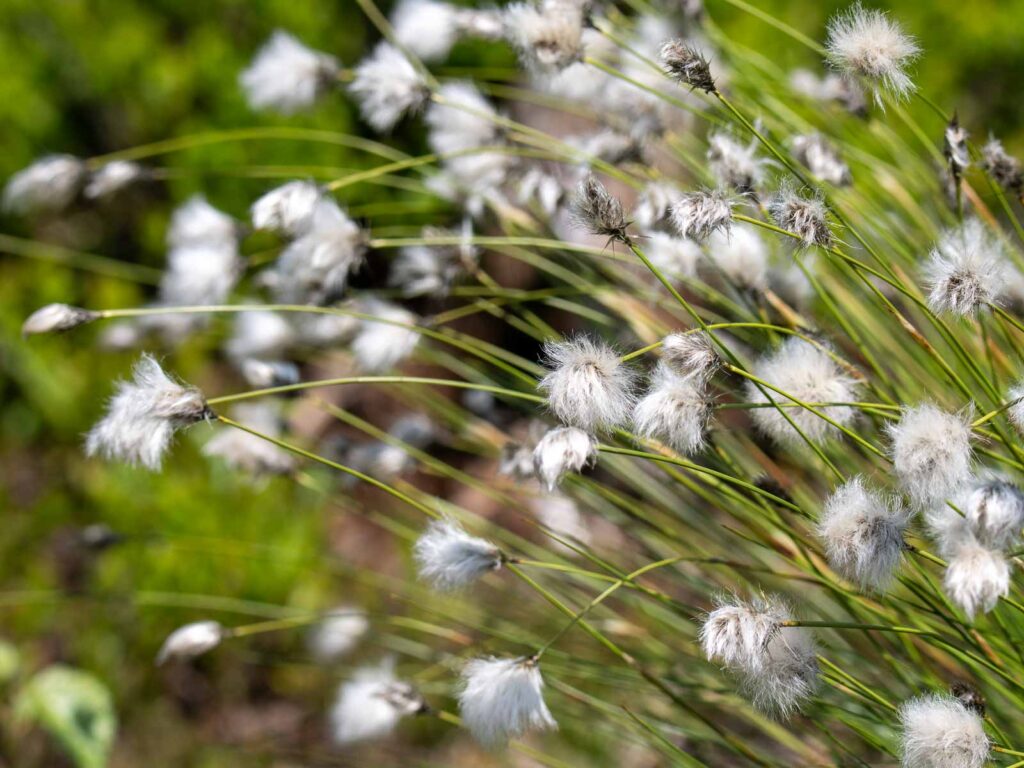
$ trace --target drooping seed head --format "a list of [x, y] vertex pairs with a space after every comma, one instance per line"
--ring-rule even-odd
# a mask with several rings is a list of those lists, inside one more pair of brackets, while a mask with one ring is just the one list
[[24, 322], [21, 329], [24, 336], [66, 331], [99, 318], [99, 313], [65, 304], [55, 303], [44, 306], [32, 313]]
[[574, 427], [563, 427], [548, 431], [538, 443], [533, 452], [533, 465], [535, 473], [549, 491], [553, 491], [566, 473], [581, 471], [586, 466], [592, 466], [597, 460], [597, 441], [593, 436], [582, 430]]
[[431, 522], [426, 530], [417, 541], [414, 548], [414, 556], [418, 565], [420, 578], [428, 582], [438, 591], [455, 591], [467, 586], [489, 572], [499, 569], [502, 563], [500, 552], [491, 542], [470, 535], [453, 519], [447, 518]]
[[728, 235], [732, 226], [732, 202], [723, 191], [716, 190], [702, 190], [682, 195], [672, 206], [670, 212], [672, 222], [679, 234], [686, 238], [692, 238], [698, 241], [705, 241], [712, 233], [719, 232]]
[[902, 728], [901, 741], [901, 756], [903, 768], [983, 768], [987, 761], [990, 747], [981, 716], [952, 696], [932, 694], [907, 701], [899, 708], [899, 717]]
[[629, 418], [634, 401], [632, 371], [621, 362], [616, 352], [602, 341], [583, 335], [560, 342], [546, 342], [544, 349], [548, 371], [537, 387], [546, 395], [549, 409], [565, 424], [576, 427], [590, 434], [625, 423]]
[[156, 657], [156, 664], [161, 665], [172, 659], [181, 659], [185, 660], [197, 657], [215, 648], [221, 641], [225, 635], [224, 628], [217, 621], [201, 621], [182, 626], [171, 633], [165, 640]]
[[467, 663], [461, 672], [461, 688], [458, 695], [460, 713], [467, 728], [480, 743], [489, 747], [501, 746], [511, 738], [517, 738], [531, 731], [558, 728], [543, 698], [543, 681], [538, 664], [534, 660], [526, 658], [501, 659], [491, 657], [474, 659]]

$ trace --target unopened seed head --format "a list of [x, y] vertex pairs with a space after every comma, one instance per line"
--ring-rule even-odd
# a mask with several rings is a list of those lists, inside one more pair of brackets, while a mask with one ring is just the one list
[[56, 303], [47, 305], [33, 312], [24, 322], [22, 326], [22, 335], [31, 335], [67, 331], [96, 319], [99, 315], [95, 312], [65, 304]]
[[168, 636], [157, 654], [156, 661], [157, 665], [161, 665], [172, 659], [189, 659], [197, 657], [215, 648], [221, 641], [225, 635], [224, 628], [217, 621], [200, 621], [183, 626], [177, 629]]
[[696, 47], [679, 40], [670, 40], [661, 47], [660, 60], [667, 74], [676, 81], [693, 89], [698, 89], [710, 94], [717, 90], [714, 79], [711, 73], [709, 64], [703, 53]]

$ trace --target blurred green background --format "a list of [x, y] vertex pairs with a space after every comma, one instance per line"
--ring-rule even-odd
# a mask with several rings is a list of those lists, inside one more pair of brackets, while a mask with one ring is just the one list
[[[155, 475], [83, 459], [80, 437], [96, 418], [115, 378], [124, 374], [133, 355], [97, 351], [93, 327], [60, 337], [20, 339], [19, 324], [36, 307], [55, 300], [92, 307], [139, 305], [149, 296], [152, 271], [118, 277], [104, 261], [87, 270], [66, 265], [60, 252], [23, 243], [32, 239], [158, 269], [163, 260], [163, 235], [171, 206], [200, 189], [219, 207], [243, 219], [249, 203], [276, 178], [309, 175], [314, 168], [330, 177], [373, 163], [366, 156], [326, 143], [265, 140], [217, 143], [160, 157], [169, 178], [112, 207], [78, 211], [59, 222], [0, 218], [0, 231], [20, 239], [0, 246], [0, 503], [5, 518], [0, 543], [0, 638], [18, 651], [21, 673], [10, 671], [0, 649], [0, 760], [10, 765], [54, 765], [63, 758], [33, 729], [12, 724], [9, 715], [18, 682], [7, 679], [59, 661], [94, 673], [109, 686], [121, 724], [114, 764], [190, 765], [271, 764], [280, 746], [263, 750], [280, 727], [296, 741], [317, 725], [333, 683], [300, 663], [294, 635], [252, 644], [252, 651], [201, 660], [217, 671], [218, 686], [154, 669], [151, 661], [165, 634], [183, 622], [209, 616], [240, 624], [251, 613], [273, 616], [278, 605], [317, 610], [354, 600], [373, 612], [382, 598], [326, 564], [335, 517], [349, 512], [344, 495], [324, 495], [328, 479], [312, 471], [305, 485], [281, 478], [257, 487], [198, 456], [199, 434], [186, 437], [173, 457], [173, 471]], [[89, 157], [164, 139], [242, 127], [284, 125], [365, 134], [344, 97], [326, 97], [312, 113], [286, 118], [250, 113], [236, 84], [238, 73], [273, 29], [280, 27], [351, 65], [378, 37], [352, 0], [259, 1], [249, 0], [4, 0], [0, 7], [0, 177], [5, 178], [44, 153], [61, 151]], [[1024, 0], [884, 2], [919, 39], [925, 52], [916, 69], [919, 86], [945, 108], [954, 108], [979, 139], [990, 131], [1002, 137], [1011, 153], [1024, 150], [1024, 105], [1019, 94], [1024, 62], [1019, 33]], [[709, 0], [708, 13], [733, 37], [787, 66], [819, 67], [811, 55], [762, 22], [718, 0]], [[212, 393], [235, 391], [243, 386], [229, 371], [202, 365], [217, 336], [203, 333], [174, 354], [174, 370]], [[827, 17], [840, 3], [817, 0], [773, 0], [756, 6], [819, 40]], [[91, 553], [80, 544], [79, 528], [101, 522], [129, 538], [104, 556]], [[458, 47], [448, 65], [511, 64], [513, 58], [502, 45]], [[252, 709], [250, 726], [267, 738], [237, 739], [226, 713], [241, 702]], [[359, 186], [345, 200], [357, 214], [393, 191]], [[279, 694], [304, 701], [299, 710], [276, 715], [258, 704]], [[400, 129], [395, 142], [417, 141], [414, 126]], [[247, 759], [237, 761], [232, 742], [245, 743]]]

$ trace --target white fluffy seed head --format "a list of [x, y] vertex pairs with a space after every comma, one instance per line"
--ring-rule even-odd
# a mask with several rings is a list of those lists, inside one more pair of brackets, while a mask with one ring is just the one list
[[425, 121], [429, 129], [428, 141], [433, 152], [443, 154], [450, 154], [495, 143], [499, 136], [499, 129], [496, 122], [497, 114], [492, 106], [480, 93], [474, 85], [468, 82], [456, 82], [443, 85], [438, 92], [439, 102], [432, 103], [426, 112]]
[[771, 638], [782, 629], [781, 623], [789, 619], [789, 607], [775, 596], [758, 597], [750, 601], [743, 601], [734, 596], [720, 599], [713, 610], [707, 615], [700, 630], [699, 637], [704, 652], [709, 661], [717, 661], [730, 668], [743, 669], [758, 669], [765, 663], [765, 651]]
[[171, 633], [163, 643], [155, 659], [158, 666], [172, 659], [189, 659], [197, 657], [215, 648], [221, 641], [224, 636], [224, 629], [217, 621], [201, 621], [182, 626]]
[[[810, 404], [837, 424], [847, 426], [855, 419], [856, 411], [848, 406], [814, 404], [851, 402], [856, 400], [857, 385], [822, 348], [800, 338], [790, 337], [777, 350], [759, 359], [752, 368], [754, 375], [805, 403]], [[781, 405], [785, 415], [772, 405], [751, 409], [751, 418], [760, 431], [782, 444], [798, 445], [804, 442], [794, 424], [811, 441], [817, 443], [837, 434], [837, 428], [806, 408], [794, 406], [786, 396], [763, 387], [759, 388], [753, 381], [747, 383], [748, 401], [752, 403], [775, 403]]]
[[323, 91], [327, 89], [337, 76], [339, 65], [334, 57], [311, 49], [305, 46], [293, 36], [277, 29], [257, 53], [249, 67], [240, 74], [239, 81], [250, 107], [255, 110], [273, 110], [287, 115], [309, 108]]
[[731, 135], [722, 131], [709, 135], [707, 157], [710, 171], [720, 186], [732, 189], [740, 193], [747, 193], [756, 189], [763, 182], [765, 161], [757, 155], [757, 142], [742, 144]]
[[283, 314], [266, 310], [254, 309], [253, 311], [239, 312], [235, 314], [232, 332], [225, 345], [225, 351], [232, 360], [238, 362], [248, 359], [279, 359], [295, 344], [295, 331]]
[[365, 611], [357, 607], [344, 605], [330, 611], [322, 620], [312, 627], [307, 637], [307, 644], [314, 658], [322, 665], [337, 661], [351, 652], [370, 628], [370, 622]]
[[543, 436], [534, 449], [532, 459], [535, 473], [549, 491], [553, 491], [566, 473], [581, 471], [584, 467], [593, 465], [597, 459], [597, 442], [595, 438], [583, 430], [571, 426], [550, 430]]
[[503, 746], [510, 738], [517, 738], [530, 731], [558, 728], [542, 697], [543, 681], [538, 664], [527, 658], [500, 659], [491, 657], [475, 659], [468, 662], [462, 670], [459, 700], [460, 713], [467, 728], [480, 743], [489, 747]]
[[862, 477], [857, 476], [837, 488], [826, 502], [817, 531], [825, 546], [826, 555], [831, 566], [837, 573], [867, 589], [884, 591], [892, 581], [898, 568], [905, 548], [903, 535], [910, 518], [910, 512], [894, 497], [886, 495], [868, 487]]
[[296, 180], [288, 182], [265, 193], [252, 205], [250, 210], [253, 227], [258, 230], [267, 230], [294, 237], [302, 234], [309, 229], [317, 206], [323, 196], [323, 190], [311, 181]]
[[548, 408], [564, 423], [591, 433], [625, 423], [628, 419], [635, 401], [633, 391], [633, 372], [621, 362], [615, 350], [602, 341], [583, 335], [560, 342], [549, 341], [545, 345], [544, 350], [548, 372], [539, 383], [539, 389], [546, 395]]
[[391, 733], [403, 717], [416, 714], [425, 710], [426, 706], [420, 694], [411, 684], [396, 678], [393, 661], [389, 659], [376, 666], [362, 667], [356, 670], [351, 679], [341, 684], [330, 712], [331, 735], [336, 744], [345, 745], [381, 738]]
[[390, 369], [410, 356], [418, 344], [421, 335], [412, 328], [403, 326], [416, 326], [419, 320], [415, 314], [397, 305], [378, 300], [365, 301], [360, 309], [367, 314], [372, 315], [378, 320], [363, 320], [351, 344], [352, 352], [360, 369], [369, 373], [379, 373]]
[[[241, 275], [243, 266], [237, 246], [233, 243], [215, 242], [208, 245], [194, 244], [177, 247], [170, 250], [167, 256], [167, 267], [162, 276], [159, 288], [160, 303], [168, 306], [207, 305], [217, 305], [225, 302]], [[170, 316], [152, 319], [173, 321]], [[200, 319], [196, 317], [183, 320]], [[176, 319], [184, 318], [179, 315]]]
[[664, 338], [661, 349], [664, 362], [677, 375], [686, 378], [693, 378], [706, 383], [721, 367], [723, 362], [710, 335], [704, 331], [691, 331], [684, 333], [673, 333]]
[[1015, 157], [1007, 153], [1000, 140], [993, 137], [982, 147], [982, 165], [992, 176], [1001, 187], [1019, 196], [1024, 190], [1024, 174], [1020, 161]]
[[560, 70], [582, 59], [582, 47], [583, 16], [581, 4], [570, 0], [530, 0], [511, 4], [503, 11], [503, 19], [507, 37], [518, 51], [522, 61], [529, 67], [542, 70]]
[[701, 451], [705, 444], [706, 435], [713, 409], [705, 379], [697, 376], [682, 377], [663, 362], [659, 362], [652, 378], [650, 389], [638, 402], [633, 413], [633, 422], [638, 433], [642, 436], [662, 441], [682, 455], [689, 456]]
[[97, 200], [110, 197], [139, 180], [147, 178], [148, 172], [144, 167], [135, 162], [124, 160], [116, 160], [105, 164], [91, 173], [83, 191], [84, 197], [90, 200]]
[[362, 265], [366, 244], [366, 235], [336, 202], [328, 198], [321, 198], [314, 207], [307, 230], [284, 249], [274, 267], [270, 287], [276, 299], [282, 303], [298, 303], [325, 304], [339, 297], [344, 290], [350, 275]]
[[24, 322], [21, 329], [23, 336], [66, 331], [93, 320], [98, 317], [97, 313], [81, 308], [59, 303], [54, 303], [42, 307], [31, 314]]
[[1007, 393], [1007, 399], [1009, 403], [1012, 403], [1006, 412], [1009, 419], [1018, 432], [1024, 434], [1024, 380], [1021, 380], [1014, 386], [1009, 389]]
[[109, 402], [107, 412], [88, 434], [85, 446], [87, 454], [124, 461], [134, 465], [140, 464], [150, 469], [159, 469], [163, 457], [178, 429], [208, 418], [211, 413], [200, 391], [171, 379], [153, 357], [144, 354], [133, 369], [133, 381], [123, 381], [118, 384], [116, 393]]
[[403, 248], [390, 266], [388, 277], [388, 285], [399, 289], [403, 297], [430, 296], [440, 298], [445, 297], [460, 271], [460, 265], [452, 249], [434, 246], [417, 245]]
[[975, 539], [984, 546], [997, 550], [1005, 551], [1019, 541], [1024, 523], [1024, 492], [1015, 484], [999, 478], [990, 478], [975, 481], [957, 498], [956, 504]]
[[702, 50], [681, 40], [669, 40], [662, 45], [660, 52], [659, 59], [667, 75], [681, 84], [688, 86], [692, 89], [698, 89], [710, 94], [716, 92], [716, 85], [711, 73], [709, 63]]
[[724, 277], [732, 284], [741, 289], [762, 293], [768, 286], [769, 252], [764, 240], [751, 225], [735, 224], [728, 231], [712, 233], [706, 242], [706, 253], [710, 271]]
[[944, 587], [951, 600], [971, 619], [980, 612], [987, 613], [995, 607], [1000, 597], [1005, 597], [1009, 593], [1010, 575], [1009, 565], [1003, 554], [973, 542], [963, 543], [949, 560], [944, 576]]
[[827, 208], [821, 195], [806, 196], [801, 194], [792, 185], [784, 185], [771, 199], [768, 204], [768, 212], [781, 228], [798, 235], [799, 243], [804, 247], [816, 246], [828, 249], [832, 243], [832, 234], [827, 215]]
[[238, 231], [236, 221], [207, 202], [202, 195], [196, 194], [175, 209], [172, 215], [166, 237], [167, 245], [170, 250], [193, 246], [230, 248], [237, 247]]
[[[287, 474], [293, 470], [296, 463], [294, 455], [265, 439], [233, 427], [223, 427], [203, 447], [204, 455], [220, 459], [230, 468], [256, 477]], [[232, 411], [232, 419], [265, 435], [276, 438], [281, 434], [281, 416], [279, 407], [271, 400], [261, 402], [239, 403]]]
[[672, 203], [680, 197], [680, 191], [675, 185], [665, 182], [651, 182], [641, 192], [632, 213], [632, 217], [637, 226], [646, 230], [666, 223]]
[[704, 241], [714, 233], [719, 232], [726, 235], [730, 232], [732, 225], [732, 201], [720, 190], [702, 190], [684, 195], [673, 204], [670, 213], [672, 223], [682, 237], [691, 237], [698, 241]]
[[997, 301], [1006, 279], [1006, 264], [1001, 242], [991, 234], [980, 220], [971, 218], [961, 225], [944, 233], [930, 254], [924, 271], [930, 291], [929, 306], [936, 312], [946, 311], [963, 316], [971, 315], [987, 304]]
[[459, 36], [459, 9], [447, 3], [436, 0], [402, 0], [395, 6], [390, 18], [395, 36], [399, 43], [423, 61], [432, 62], [444, 60]]
[[971, 447], [970, 409], [955, 414], [947, 412], [930, 403], [924, 403], [916, 406], [905, 408], [899, 422], [887, 425], [894, 469], [901, 486], [914, 503], [922, 507], [934, 506], [951, 497], [970, 477], [972, 452]]
[[577, 224], [592, 234], [612, 238], [625, 239], [625, 232], [630, 223], [626, 218], [621, 202], [609, 193], [607, 189], [595, 175], [588, 173], [577, 186], [572, 202], [571, 210], [573, 218]]
[[378, 132], [388, 132], [404, 115], [416, 113], [424, 104], [429, 92], [421, 74], [401, 51], [387, 42], [382, 42], [377, 45], [372, 54], [361, 62], [354, 71], [354, 78], [348, 89], [359, 105], [362, 118]]
[[791, 142], [794, 158], [808, 168], [814, 177], [835, 186], [848, 186], [852, 180], [850, 169], [840, 156], [838, 151], [820, 132], [795, 136]]
[[21, 215], [40, 212], [53, 213], [59, 212], [72, 204], [80, 191], [86, 177], [85, 163], [74, 156], [62, 154], [55, 154], [42, 157], [9, 178], [4, 188], [2, 196], [2, 210]]
[[452, 591], [464, 588], [484, 575], [501, 567], [502, 559], [499, 550], [491, 542], [469, 535], [456, 521], [447, 518], [433, 521], [417, 541], [414, 548], [414, 557], [418, 565], [419, 578], [429, 582], [438, 591]]
[[905, 33], [886, 13], [872, 9], [865, 9], [858, 3], [847, 10], [832, 17], [828, 23], [827, 59], [832, 67], [849, 79], [859, 79], [872, 89], [877, 104], [883, 107], [882, 92], [886, 91], [897, 100], [904, 100], [916, 89], [906, 69], [919, 56], [920, 50], [913, 38]]
[[932, 694], [905, 702], [900, 708], [899, 715], [902, 728], [901, 741], [901, 758], [903, 768], [983, 768], [987, 761], [990, 744], [984, 729], [982, 717], [953, 696]]

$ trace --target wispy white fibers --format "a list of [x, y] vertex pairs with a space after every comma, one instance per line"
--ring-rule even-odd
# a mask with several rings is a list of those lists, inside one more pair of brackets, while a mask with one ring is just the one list
[[431, 62], [443, 60], [447, 55], [458, 38], [459, 32], [459, 9], [449, 3], [436, 0], [399, 0], [391, 14], [390, 19], [397, 41], [421, 60]]
[[442, 298], [447, 295], [452, 284], [461, 271], [461, 264], [454, 249], [446, 247], [415, 245], [402, 248], [390, 266], [388, 281], [389, 286], [398, 288], [404, 297], [429, 296]]
[[548, 431], [537, 444], [533, 452], [533, 466], [537, 476], [549, 491], [553, 491], [567, 472], [579, 472], [583, 467], [595, 464], [597, 457], [597, 443], [594, 437], [582, 430], [572, 427], [563, 427]]
[[750, 225], [736, 224], [724, 231], [715, 231], [707, 238], [706, 251], [710, 274], [718, 273], [738, 288], [760, 292], [766, 290], [768, 283], [768, 249], [763, 239]]
[[926, 507], [943, 502], [965, 483], [970, 476], [972, 452], [971, 447], [970, 409], [956, 413], [949, 413], [930, 403], [905, 408], [899, 422], [887, 425], [894, 468], [902, 488], [918, 506]]
[[570, 0], [528, 0], [508, 5], [504, 12], [503, 19], [507, 37], [517, 49], [526, 66], [547, 69], [561, 69], [580, 60], [582, 56], [583, 13], [581, 3]]
[[707, 157], [710, 171], [720, 186], [732, 189], [740, 193], [746, 193], [755, 190], [764, 179], [765, 160], [757, 155], [758, 144], [756, 140], [743, 144], [727, 133], [718, 132], [709, 135]]
[[961, 316], [971, 315], [987, 304], [997, 301], [1007, 276], [1006, 258], [1001, 243], [979, 219], [970, 218], [958, 227], [944, 232], [930, 254], [924, 269], [927, 284], [930, 289], [929, 306], [936, 312], [948, 311]]
[[708, 381], [722, 365], [722, 360], [710, 335], [704, 331], [691, 331], [683, 333], [674, 333], [665, 337], [662, 343], [662, 360], [678, 375], [684, 377], [692, 377], [704, 382]]
[[350, 653], [369, 630], [370, 624], [366, 612], [357, 607], [345, 605], [334, 609], [319, 622], [312, 627], [307, 637], [307, 644], [315, 659], [322, 664], [330, 663], [338, 660]]
[[858, 3], [846, 10], [832, 17], [828, 23], [827, 59], [835, 69], [849, 79], [860, 80], [873, 91], [876, 104], [884, 106], [882, 95], [885, 90], [896, 100], [903, 100], [916, 89], [906, 69], [919, 56], [920, 50], [913, 38], [905, 33], [886, 13], [872, 9], [865, 9]]
[[454, 82], [443, 85], [438, 91], [439, 103], [432, 103], [426, 113], [425, 120], [429, 129], [428, 142], [434, 152], [445, 154], [479, 147], [496, 142], [499, 134], [496, 112], [491, 104], [484, 98], [473, 84], [468, 82]]
[[825, 546], [825, 551], [830, 564], [840, 575], [868, 589], [884, 591], [894, 578], [905, 548], [903, 534], [912, 514], [896, 498], [868, 487], [863, 477], [857, 476], [837, 488], [826, 502], [818, 528], [818, 534]]
[[2, 210], [17, 214], [25, 214], [39, 212], [59, 212], [73, 203], [81, 188], [86, 176], [85, 163], [74, 156], [63, 154], [56, 154], [42, 157], [9, 178], [3, 190], [2, 199]]
[[173, 211], [166, 238], [167, 245], [170, 250], [192, 246], [210, 246], [215, 245], [236, 246], [238, 237], [238, 224], [233, 218], [214, 207], [201, 194], [192, 196]]
[[1004, 550], [1017, 543], [1024, 527], [1024, 494], [1018, 486], [1004, 479], [994, 477], [979, 480], [970, 484], [956, 500], [956, 504], [972, 533], [983, 546]]
[[292, 114], [310, 107], [321, 93], [329, 87], [336, 78], [339, 65], [334, 57], [311, 49], [305, 46], [293, 36], [281, 30], [277, 30], [257, 53], [249, 67], [240, 74], [239, 82], [245, 93], [249, 106], [255, 110], [269, 109], [285, 114]]
[[[775, 351], [759, 359], [753, 367], [753, 375], [804, 403], [814, 405], [814, 410], [826, 415], [837, 424], [845, 426], [852, 422], [857, 412], [851, 407], [819, 404], [852, 402], [856, 399], [857, 385], [823, 349], [800, 338], [790, 337]], [[758, 388], [753, 382], [747, 382], [747, 396], [750, 403], [769, 403], [769, 399], [782, 406], [786, 416], [771, 405], [750, 410], [751, 417], [758, 429], [780, 443], [797, 444], [803, 442], [800, 434], [787, 419], [786, 415], [812, 442], [820, 442], [838, 433], [837, 428], [806, 408], [792, 405], [792, 401], [784, 395], [765, 387]]]
[[359, 309], [377, 319], [363, 319], [351, 345], [352, 352], [360, 369], [370, 373], [387, 371], [410, 356], [419, 342], [420, 334], [415, 331], [419, 319], [415, 314], [395, 304], [378, 300], [369, 300], [362, 303]]
[[435, 588], [441, 591], [452, 591], [465, 587], [487, 573], [499, 569], [502, 562], [500, 551], [491, 542], [470, 535], [454, 520], [446, 518], [431, 522], [415, 544], [414, 555], [418, 565], [420, 578], [426, 580]]
[[664, 362], [659, 362], [653, 374], [650, 387], [645, 395], [638, 401], [633, 414], [634, 425], [640, 435], [662, 441], [682, 455], [690, 456], [703, 449], [709, 422], [713, 412], [712, 403], [705, 379], [695, 376], [684, 377], [678, 374]]
[[696, 276], [698, 262], [702, 255], [699, 245], [694, 241], [684, 237], [676, 237], [663, 232], [653, 231], [643, 235], [642, 247], [645, 254], [652, 264], [668, 278], [678, 280]]
[[[267, 440], [240, 429], [224, 426], [203, 446], [204, 455], [218, 458], [231, 468], [257, 476], [289, 473], [296, 465], [294, 455]], [[273, 399], [258, 402], [240, 403], [231, 411], [233, 419], [244, 425], [273, 438], [279, 437], [281, 432], [281, 417], [279, 405]]]
[[634, 402], [632, 371], [621, 362], [617, 353], [602, 341], [582, 335], [560, 342], [550, 341], [545, 344], [544, 350], [548, 372], [540, 382], [538, 388], [546, 395], [548, 408], [564, 423], [591, 433], [625, 423], [630, 416]]
[[316, 208], [324, 193], [320, 187], [311, 181], [296, 180], [288, 182], [265, 193], [253, 203], [250, 210], [253, 227], [258, 230], [267, 230], [290, 236], [295, 236], [305, 233], [309, 228]]
[[159, 469], [163, 457], [178, 429], [208, 418], [210, 411], [201, 392], [197, 389], [175, 381], [168, 376], [153, 357], [144, 354], [133, 369], [133, 380], [118, 382], [116, 393], [109, 402], [106, 415], [90, 430], [86, 440], [86, 454], [125, 461], [131, 464], [141, 464], [151, 469]]
[[354, 78], [348, 89], [359, 104], [361, 115], [366, 122], [379, 132], [389, 131], [404, 115], [414, 113], [421, 108], [430, 93], [420, 72], [399, 49], [386, 42], [380, 42], [368, 57], [359, 63], [354, 72]]
[[224, 628], [217, 621], [201, 621], [185, 625], [175, 630], [166, 638], [159, 651], [156, 658], [156, 662], [159, 666], [172, 659], [190, 659], [201, 655], [218, 646], [225, 634]]
[[646, 230], [666, 223], [671, 206], [680, 196], [680, 191], [675, 185], [667, 182], [650, 182], [641, 192], [632, 213], [632, 219], [637, 226]]
[[1024, 173], [1019, 159], [1007, 153], [1001, 142], [993, 136], [982, 148], [982, 164], [984, 168], [1002, 188], [1019, 196], [1024, 190]]
[[409, 683], [396, 678], [393, 661], [388, 659], [375, 666], [362, 667], [356, 670], [351, 679], [342, 683], [330, 712], [331, 735], [335, 743], [343, 745], [384, 737], [391, 733], [403, 717], [419, 713], [426, 708], [420, 693]]
[[899, 716], [902, 728], [901, 741], [901, 758], [903, 768], [982, 768], [987, 762], [990, 746], [981, 715], [952, 696], [932, 694], [910, 700], [900, 707]]
[[737, 677], [740, 690], [758, 709], [772, 716], [787, 717], [799, 708], [816, 691], [818, 670], [815, 643], [812, 634], [805, 628], [783, 626], [790, 618], [790, 609], [778, 598], [770, 595], [747, 602], [734, 598], [723, 600], [707, 616], [700, 632], [700, 640], [708, 660], [720, 662]]
[[491, 657], [471, 660], [462, 669], [462, 685], [458, 695], [461, 716], [466, 726], [480, 743], [489, 747], [502, 746], [510, 738], [517, 738], [529, 731], [558, 728], [543, 698], [543, 681], [538, 664], [534, 660], [526, 658], [499, 659]]
[[785, 183], [768, 202], [768, 211], [780, 228], [797, 235], [799, 244], [806, 248], [813, 246], [828, 248], [832, 243], [832, 235], [827, 216], [827, 209], [822, 196], [801, 194], [795, 187]]
[[794, 158], [809, 169], [814, 177], [835, 186], [848, 186], [852, 181], [849, 167], [841, 158], [837, 149], [821, 133], [812, 133], [795, 136], [791, 142]]
[[315, 205], [307, 230], [285, 248], [266, 279], [275, 297], [283, 303], [301, 303], [322, 304], [337, 298], [345, 288], [350, 274], [359, 268], [362, 263], [366, 245], [365, 234], [332, 199], [322, 198]]
[[1011, 580], [1009, 564], [1003, 554], [969, 540], [956, 549], [955, 553], [948, 561], [943, 581], [946, 592], [956, 605], [962, 609], [970, 620], [979, 613], [987, 613], [995, 607], [1000, 597], [1007, 596]]

